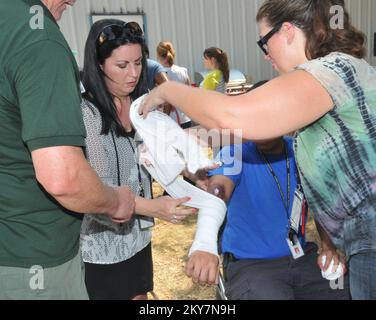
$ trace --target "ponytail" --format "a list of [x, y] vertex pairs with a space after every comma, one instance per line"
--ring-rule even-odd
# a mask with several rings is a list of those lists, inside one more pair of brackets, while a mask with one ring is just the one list
[[226, 52], [225, 52], [221, 49], [213, 47], [209, 48], [207, 48], [204, 52], [204, 57], [210, 58], [214, 58], [216, 60], [218, 67], [218, 69], [222, 72], [224, 80], [227, 84], [229, 82], [230, 72], [229, 67], [228, 56]]
[[174, 64], [175, 56], [175, 51], [171, 42], [165, 41], [163, 41], [159, 43], [157, 49], [157, 56], [163, 59], [165, 59], [170, 67]]

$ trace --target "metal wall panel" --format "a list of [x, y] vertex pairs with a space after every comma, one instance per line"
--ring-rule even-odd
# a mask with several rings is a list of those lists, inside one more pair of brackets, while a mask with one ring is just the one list
[[[151, 57], [155, 57], [155, 48], [160, 40], [169, 40], [174, 44], [177, 54], [176, 64], [187, 67], [193, 80], [194, 72], [202, 70], [202, 54], [205, 48], [212, 46], [218, 46], [229, 54], [231, 68], [237, 68], [255, 81], [272, 78], [274, 74], [269, 63], [263, 60], [263, 55], [256, 45], [258, 37], [258, 32], [255, 22], [255, 17], [262, 0], [79, 0], [73, 9], [69, 9], [60, 23], [61, 28], [73, 50], [77, 52], [77, 60], [82, 67], [84, 46], [90, 26], [90, 13], [145, 13], [148, 43], [150, 48]], [[355, 25], [368, 35], [368, 60], [376, 66], [376, 57], [373, 57], [373, 34], [376, 30], [376, 21], [372, 18], [376, 16], [376, 0], [346, 0], [350, 12]]]

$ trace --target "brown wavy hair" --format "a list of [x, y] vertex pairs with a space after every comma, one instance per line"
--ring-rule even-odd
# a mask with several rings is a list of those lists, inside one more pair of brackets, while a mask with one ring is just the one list
[[213, 58], [216, 60], [218, 67], [219, 70], [221, 70], [225, 82], [228, 83], [229, 81], [230, 74], [229, 65], [227, 53], [222, 50], [222, 49], [214, 47], [210, 47], [205, 50], [203, 54], [205, 58]]
[[163, 59], [166, 59], [170, 67], [174, 64], [175, 56], [175, 51], [171, 42], [165, 41], [163, 41], [159, 43], [156, 50], [157, 52], [157, 56]]
[[[306, 54], [309, 59], [314, 59], [325, 56], [333, 52], [340, 52], [348, 54], [358, 58], [364, 58], [366, 54], [366, 36], [352, 25], [347, 9], [346, 11], [344, 0], [266, 0], [259, 10], [256, 18], [258, 22], [265, 20], [270, 26], [274, 26], [279, 23], [286, 22], [292, 23], [303, 30], [307, 39], [306, 50]], [[332, 6], [341, 6], [344, 10], [344, 29], [335, 29], [331, 28], [331, 21], [334, 17], [334, 13], [331, 13]]]

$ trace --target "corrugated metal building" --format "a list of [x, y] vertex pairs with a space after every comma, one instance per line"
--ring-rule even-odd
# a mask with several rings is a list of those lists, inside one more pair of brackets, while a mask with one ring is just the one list
[[[257, 10], [263, 1], [259, 0], [78, 0], [74, 9], [70, 8], [60, 23], [61, 28], [72, 48], [77, 54], [78, 63], [82, 66], [84, 46], [91, 23], [91, 14], [142, 14], [151, 56], [155, 57], [155, 49], [160, 40], [169, 40], [174, 44], [177, 56], [176, 64], [187, 67], [193, 79], [194, 72], [202, 70], [202, 51], [209, 46], [218, 46], [229, 53], [231, 68], [238, 69], [255, 81], [273, 78], [273, 72], [269, 63], [263, 61], [263, 56], [256, 44], [259, 36], [255, 20]], [[346, 0], [354, 24], [368, 35], [368, 61], [376, 66], [376, 59], [373, 55], [374, 37], [376, 30], [376, 0]]]

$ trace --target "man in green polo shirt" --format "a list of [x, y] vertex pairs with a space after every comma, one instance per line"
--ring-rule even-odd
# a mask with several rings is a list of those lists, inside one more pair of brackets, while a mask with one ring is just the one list
[[[73, 56], [56, 22], [68, 5], [73, 5], [76, 0], [0, 0], [0, 7], [0, 166], [0, 299], [87, 299], [81, 260], [79, 252], [80, 214], [92, 213], [109, 215], [114, 221], [121, 223], [129, 220], [134, 212], [135, 199], [129, 187], [113, 188], [104, 186], [86, 161], [83, 152], [85, 133], [80, 106], [79, 73]], [[42, 28], [31, 23], [38, 7], [43, 12]]]

